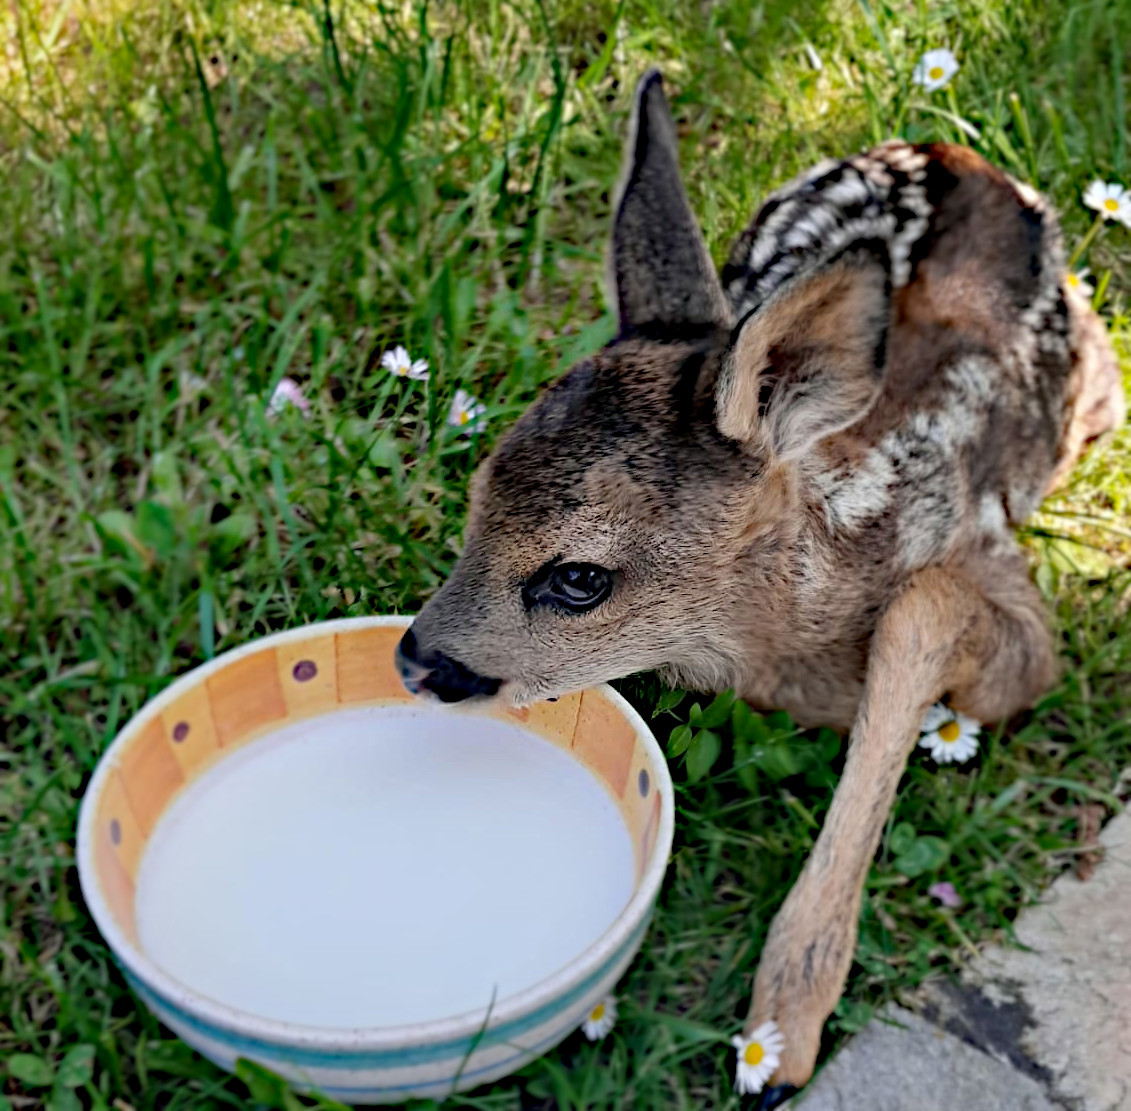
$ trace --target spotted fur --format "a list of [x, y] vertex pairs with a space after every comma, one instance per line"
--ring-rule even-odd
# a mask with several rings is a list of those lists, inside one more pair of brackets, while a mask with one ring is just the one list
[[[1054, 678], [1055, 659], [1041, 604], [1012, 533], [1092, 441], [1123, 419], [1123, 400], [1116, 363], [1101, 321], [1066, 285], [1056, 216], [1041, 198], [963, 147], [892, 144], [805, 173], [770, 197], [716, 275], [680, 182], [674, 130], [657, 74], [639, 85], [612, 237], [611, 266], [621, 322], [614, 342], [564, 375], [508, 432], [474, 478], [463, 554], [449, 579], [413, 623], [414, 677], [442, 658], [452, 674], [519, 704], [650, 668], [687, 687], [711, 691], [731, 687], [757, 707], [787, 709], [799, 722], [851, 730], [848, 766], [821, 836], [763, 951], [750, 1022], [772, 1018], [784, 1028], [788, 1049], [774, 1082], [800, 1084], [812, 1070], [823, 1022], [839, 996], [852, 955], [860, 892], [924, 709], [941, 696], [983, 722], [1005, 717], [1030, 704]], [[613, 576], [610, 597], [584, 615], [525, 604], [524, 584], [554, 562], [598, 563]]]
[[926, 179], [931, 164], [928, 152], [901, 142], [892, 142], [840, 162], [828, 160], [806, 172], [767, 199], [751, 227], [739, 238], [720, 277], [738, 319], [755, 309], [799, 272], [833, 257], [855, 242], [875, 239], [885, 243], [890, 259], [892, 284], [897, 290], [908, 283], [914, 263], [913, 252], [925, 233], [933, 210]]

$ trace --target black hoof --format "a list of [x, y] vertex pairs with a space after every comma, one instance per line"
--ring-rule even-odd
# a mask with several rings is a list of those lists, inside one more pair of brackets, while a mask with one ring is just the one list
[[558, 1105], [555, 1099], [551, 1096], [535, 1096], [524, 1087], [519, 1091], [519, 1111], [557, 1111]]
[[768, 1111], [779, 1106], [789, 1099], [800, 1090], [796, 1087], [787, 1084], [763, 1089], [756, 1098], [753, 1104], [753, 1111]]

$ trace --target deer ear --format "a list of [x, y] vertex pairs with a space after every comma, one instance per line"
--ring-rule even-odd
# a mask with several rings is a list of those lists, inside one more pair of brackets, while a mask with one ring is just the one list
[[722, 287], [683, 188], [678, 167], [676, 134], [658, 71], [652, 70], [642, 78], [636, 89], [631, 125], [625, 151], [625, 166], [613, 227], [610, 263], [618, 301], [621, 331], [679, 328], [729, 323], [730, 312]]
[[750, 449], [786, 462], [801, 457], [819, 440], [856, 422], [867, 413], [880, 391], [890, 311], [890, 263], [883, 243], [861, 243], [810, 273], [794, 278], [738, 326], [716, 388], [716, 416], [720, 433]]

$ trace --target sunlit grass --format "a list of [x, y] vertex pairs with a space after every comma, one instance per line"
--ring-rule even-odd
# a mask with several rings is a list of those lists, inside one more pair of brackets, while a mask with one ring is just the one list
[[[468, 478], [475, 461], [544, 383], [612, 333], [602, 254], [631, 85], [649, 63], [668, 75], [690, 194], [718, 259], [769, 190], [812, 161], [890, 136], [964, 141], [1051, 194], [1074, 245], [1091, 223], [1078, 198], [1093, 176], [1131, 182], [1124, 126], [1131, 13], [1115, 0], [1046, 5], [969, 0], [943, 6], [789, 5], [501, 1], [428, 8], [403, 3], [314, 6], [226, 1], [129, 4], [35, 0], [0, 11], [6, 53], [0, 63], [0, 252], [0, 613], [7, 666], [0, 675], [0, 1016], [0, 1055], [31, 1053], [50, 1071], [78, 1044], [98, 1050], [81, 1104], [143, 1108], [246, 1106], [246, 1089], [193, 1055], [133, 1003], [80, 903], [71, 856], [77, 800], [98, 754], [142, 702], [199, 660], [270, 630], [337, 615], [416, 610], [452, 566]], [[1089, 581], [1130, 561], [1131, 436], [1124, 432], [1045, 507], [1031, 538], [1039, 581], [1058, 609], [1067, 672], [1058, 692], [989, 743], [978, 766], [941, 773], [914, 759], [868, 890], [857, 966], [829, 1040], [859, 1026], [876, 1003], [910, 988], [1000, 930], [1073, 854], [1080, 805], [1114, 806], [1131, 746], [1126, 693], [1131, 666], [1125, 578]], [[649, 943], [625, 983], [621, 1024], [596, 1048], [577, 1040], [467, 1106], [502, 1108], [553, 1096], [560, 1107], [734, 1107], [720, 1037], [740, 1021], [765, 930], [813, 840], [834, 785], [841, 753], [776, 723], [767, 749], [735, 767], [732, 735], [707, 782], [680, 786], [676, 855]], [[1084, 258], [1102, 285], [1097, 300], [1127, 357], [1131, 232], [1109, 226]], [[908, 83], [918, 53], [937, 44], [954, 48], [963, 66], [949, 90], [928, 96]], [[461, 385], [489, 403], [488, 432], [471, 442], [444, 424], [448, 401]], [[391, 378], [378, 365], [387, 344], [400, 342], [433, 365], [428, 385]], [[313, 410], [266, 419], [265, 403], [284, 374], [300, 381]], [[22, 1078], [0, 1090], [67, 1110], [69, 1089]], [[942, 876], [956, 883], [965, 904], [944, 912], [925, 893]], [[623, 686], [649, 712], [659, 689], [645, 678]], [[688, 700], [655, 722], [662, 737], [687, 714]], [[1077, 538], [1052, 551], [1039, 531]]]

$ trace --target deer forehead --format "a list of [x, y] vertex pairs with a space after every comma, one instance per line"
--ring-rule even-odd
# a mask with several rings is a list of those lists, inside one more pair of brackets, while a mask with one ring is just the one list
[[623, 562], [640, 539], [639, 521], [604, 504], [597, 503], [576, 505], [552, 515], [531, 513], [527, 506], [508, 512], [506, 505], [498, 507], [506, 514], [505, 526], [485, 529], [474, 542], [489, 553], [489, 566], [509, 579], [524, 580], [552, 560], [564, 563], [590, 563], [612, 567]]
[[[631, 439], [615, 452], [586, 461], [570, 460], [548, 481], [542, 480], [546, 470], [556, 467], [552, 462], [523, 476], [509, 474], [504, 482], [487, 483], [473, 509], [469, 542], [490, 555], [489, 566], [524, 579], [550, 560], [593, 563], [614, 568], [683, 554], [698, 530], [681, 507], [685, 497], [665, 479], [668, 468], [654, 457], [645, 463], [640, 455], [633, 457]], [[698, 499], [701, 509], [718, 495], [705, 485], [699, 488]]]
[[713, 373], [708, 353], [694, 346], [619, 342], [577, 367], [546, 391], [508, 432], [476, 478], [471, 492], [480, 509], [502, 514], [496, 525], [516, 521], [553, 521], [585, 506], [616, 519], [637, 517], [677, 506], [687, 485], [701, 483], [710, 469], [706, 457], [737, 454], [721, 442], [704, 442], [704, 429], [710, 430], [713, 406], [701, 383]]

